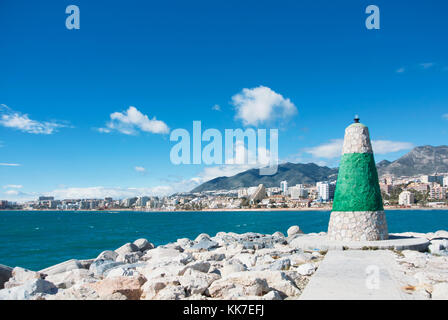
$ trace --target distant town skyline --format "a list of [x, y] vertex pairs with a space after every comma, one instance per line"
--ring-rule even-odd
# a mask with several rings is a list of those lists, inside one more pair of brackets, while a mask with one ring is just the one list
[[5, 0], [0, 6], [0, 26], [2, 41], [0, 58], [0, 200], [23, 201], [47, 194], [59, 198], [124, 198], [141, 195], [165, 195], [188, 190], [214, 177], [232, 175], [248, 169], [251, 165], [175, 165], [170, 162], [170, 133], [178, 127], [192, 132], [192, 121], [201, 120], [204, 129], [213, 128], [223, 133], [225, 129], [278, 129], [279, 157], [280, 162], [311, 162], [332, 167], [338, 166], [345, 128], [357, 113], [369, 128], [376, 161], [397, 159], [414, 147], [424, 145], [445, 145], [448, 137], [448, 52], [446, 15], [448, 4], [442, 0], [416, 4], [405, 1], [374, 1], [381, 11], [381, 30], [366, 30], [365, 24], [367, 1], [329, 3], [323, 0], [310, 3], [253, 1], [217, 3], [207, 1], [163, 3], [144, 3], [137, 1], [98, 3], [82, 0], [76, 2], [80, 9], [81, 23], [79, 31], [65, 28], [65, 4], [57, 2], [34, 3]]

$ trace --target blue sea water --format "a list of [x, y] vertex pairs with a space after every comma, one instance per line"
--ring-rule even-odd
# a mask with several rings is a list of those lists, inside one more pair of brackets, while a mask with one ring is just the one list
[[[251, 232], [271, 234], [276, 231], [286, 232], [289, 226], [298, 224], [305, 233], [327, 231], [330, 212], [326, 211], [218, 212], [121, 212], [99, 211], [78, 212], [56, 211], [52, 212], [0, 211], [0, 264], [19, 266], [33, 270], [38, 270], [72, 258], [81, 259], [95, 258], [102, 250], [113, 250], [127, 242], [131, 242], [139, 238], [145, 238], [157, 245], [175, 241], [180, 238], [194, 239], [199, 233], [206, 233], [212, 236], [221, 231], [238, 233]], [[448, 231], [448, 210], [398, 210], [396, 211], [386, 211], [389, 232], [432, 232], [443, 229]]]

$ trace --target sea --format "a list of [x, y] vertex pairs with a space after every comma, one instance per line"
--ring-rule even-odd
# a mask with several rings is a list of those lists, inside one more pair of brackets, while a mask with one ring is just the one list
[[[260, 211], [162, 212], [110, 211], [0, 211], [0, 263], [11, 267], [18, 266], [36, 271], [69, 259], [87, 259], [94, 258], [104, 250], [113, 250], [128, 242], [132, 242], [139, 238], [146, 238], [157, 246], [183, 238], [195, 239], [200, 233], [206, 233], [213, 237], [219, 231], [240, 233], [251, 232], [270, 234], [279, 231], [285, 233], [291, 225], [298, 225], [305, 233], [326, 231], [331, 211]], [[426, 233], [441, 230], [448, 230], [448, 210], [387, 210], [386, 215], [390, 233], [413, 231]]]

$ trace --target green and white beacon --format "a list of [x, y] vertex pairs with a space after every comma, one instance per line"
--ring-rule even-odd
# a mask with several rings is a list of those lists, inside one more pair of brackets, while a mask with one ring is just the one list
[[374, 157], [370, 139], [368, 127], [359, 122], [359, 118], [356, 114], [353, 124], [346, 128], [340, 165], [335, 192], [333, 206], [328, 228], [328, 238], [332, 240], [353, 241], [367, 241], [384, 240], [388, 239], [388, 230], [387, 225]]

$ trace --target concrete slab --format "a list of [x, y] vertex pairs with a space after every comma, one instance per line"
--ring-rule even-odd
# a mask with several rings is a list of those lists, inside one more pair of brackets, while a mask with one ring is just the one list
[[424, 238], [407, 237], [400, 235], [389, 234], [389, 240], [369, 241], [344, 241], [330, 240], [325, 236], [307, 236], [309, 235], [300, 236], [290, 241], [290, 245], [305, 250], [348, 250], [346, 249], [355, 250], [373, 250], [382, 249], [407, 250], [426, 251], [430, 241]]
[[312, 277], [299, 299], [304, 300], [402, 300], [408, 298], [405, 293], [401, 291], [397, 281], [393, 277], [395, 270], [396, 262], [393, 252], [383, 250], [375, 251], [363, 251], [357, 250], [335, 251], [331, 250], [326, 255], [315, 274]]

